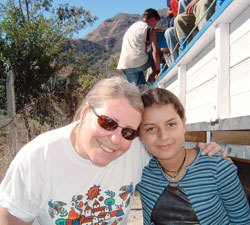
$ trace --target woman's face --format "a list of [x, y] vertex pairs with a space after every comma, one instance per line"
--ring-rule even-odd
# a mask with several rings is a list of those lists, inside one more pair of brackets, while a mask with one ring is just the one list
[[147, 150], [154, 156], [158, 158], [159, 162], [162, 160], [173, 159], [182, 148], [184, 140], [185, 128], [185, 120], [183, 121], [178, 114], [174, 108], [172, 104], [162, 105], [158, 105], [154, 104], [150, 107], [145, 108], [142, 118], [142, 121], [140, 127], [140, 138]]
[[[104, 129], [98, 124], [97, 120], [98, 118], [90, 107], [85, 107], [82, 112], [82, 114], [79, 126], [76, 129], [76, 145], [74, 146], [77, 153], [84, 158], [90, 160], [97, 165], [101, 166], [105, 166], [118, 157], [127, 151], [131, 145], [132, 141], [124, 138], [121, 133], [122, 128], [118, 127], [113, 131], [108, 131]], [[141, 119], [141, 113], [136, 110], [131, 106], [126, 98], [119, 98], [110, 100], [105, 103], [100, 107], [94, 108], [95, 112], [99, 115], [104, 115], [109, 117], [116, 121], [118, 125], [124, 128], [131, 128], [136, 130], [139, 126]]]

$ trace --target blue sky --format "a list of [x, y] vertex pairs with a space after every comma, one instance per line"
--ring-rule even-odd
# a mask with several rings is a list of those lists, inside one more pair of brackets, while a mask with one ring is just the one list
[[71, 5], [82, 6], [86, 9], [90, 11], [91, 15], [99, 17], [98, 18], [98, 19], [94, 24], [92, 27], [88, 27], [79, 32], [79, 34], [74, 38], [81, 38], [83, 37], [88, 33], [92, 31], [97, 28], [100, 23], [106, 19], [111, 18], [117, 14], [122, 12], [123, 13], [137, 14], [141, 14], [145, 11], [144, 10], [148, 8], [161, 9], [166, 7], [166, 0], [122, 0], [124, 1], [118, 0], [70, 0], [72, 1], [66, 0], [54, 0], [54, 3], [68, 3]]
[[[92, 27], [87, 27], [79, 32], [74, 38], [80, 38], [84, 37], [87, 33], [91, 32], [96, 29], [101, 22], [105, 20], [114, 16], [119, 13], [139, 14], [143, 14], [144, 10], [148, 8], [161, 9], [166, 7], [166, 0], [122, 0], [124, 1], [118, 0], [53, 0], [54, 4], [60, 4], [69, 3], [69, 5], [82, 6], [85, 8], [83, 9], [89, 10], [92, 16], [97, 16], [98, 20], [96, 21]], [[4, 3], [8, 0], [0, 0], [0, 3]], [[14, 0], [17, 1], [19, 0]]]

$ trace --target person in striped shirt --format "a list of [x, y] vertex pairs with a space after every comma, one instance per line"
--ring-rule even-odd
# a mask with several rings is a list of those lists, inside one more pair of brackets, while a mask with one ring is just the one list
[[185, 111], [180, 101], [174, 94], [167, 90], [159, 88], [153, 88], [143, 93], [142, 98], [145, 110], [144, 111], [139, 131], [140, 139], [148, 151], [153, 156], [148, 166], [144, 168], [141, 182], [136, 186], [141, 196], [144, 221], [145, 225], [153, 224], [157, 225], [176, 224], [221, 224], [250, 224], [250, 212], [248, 203], [243, 189], [237, 174], [237, 167], [228, 160], [223, 160], [220, 152], [212, 157], [201, 155], [199, 149], [188, 149], [184, 148], [185, 123], [186, 122]]

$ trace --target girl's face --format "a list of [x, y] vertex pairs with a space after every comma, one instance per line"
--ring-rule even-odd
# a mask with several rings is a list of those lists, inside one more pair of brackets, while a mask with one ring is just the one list
[[151, 106], [145, 108], [142, 118], [142, 121], [140, 127], [140, 138], [147, 150], [161, 162], [163, 160], [173, 159], [182, 148], [184, 142], [185, 126], [185, 120], [183, 121], [178, 114], [174, 108], [172, 104], [162, 105], [158, 105], [154, 104]]
[[[127, 151], [131, 145], [132, 141], [124, 138], [121, 133], [122, 129], [121, 127], [125, 128], [131, 128], [135, 130], [138, 128], [141, 120], [141, 114], [131, 106], [126, 98], [120, 98], [118, 99], [113, 99], [108, 101], [101, 106], [93, 109], [86, 107], [82, 111], [80, 123], [76, 128], [75, 137], [75, 147], [73, 143], [73, 145], [77, 153], [84, 158], [90, 160], [97, 165], [101, 166], [105, 166], [118, 157]], [[117, 127], [114, 131], [110, 131], [106, 130], [99, 125], [97, 121], [98, 117], [97, 115], [104, 115], [109, 117], [118, 123], [119, 127]], [[96, 113], [95, 115], [94, 110]]]

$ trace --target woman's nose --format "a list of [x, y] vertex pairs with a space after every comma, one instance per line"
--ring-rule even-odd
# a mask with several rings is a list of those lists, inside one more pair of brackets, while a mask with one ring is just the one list
[[122, 138], [121, 128], [118, 127], [114, 132], [113, 130], [111, 137], [111, 141], [115, 144], [119, 144], [121, 141], [123, 137]]

